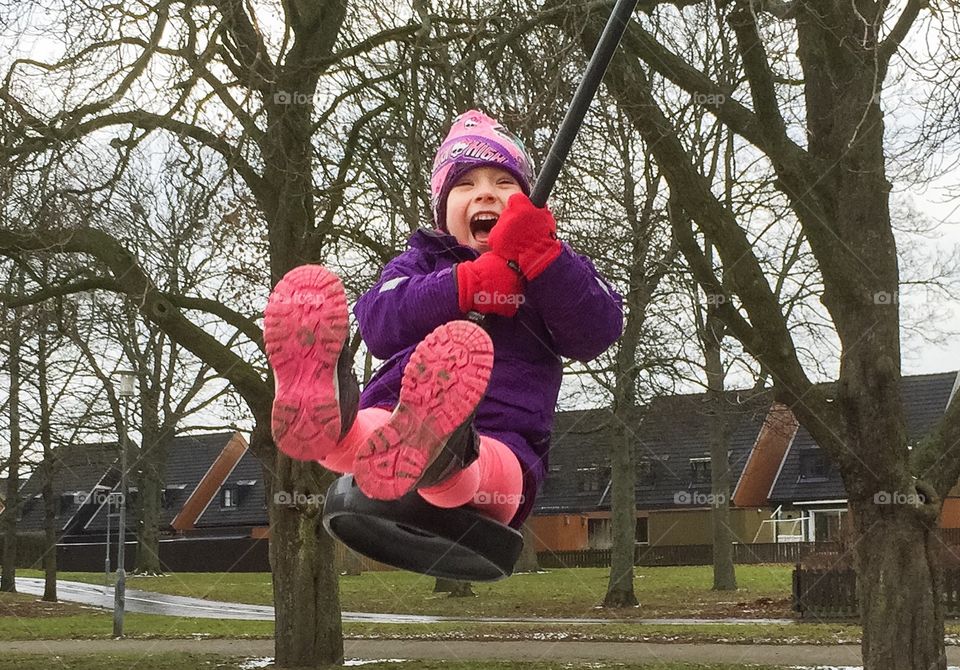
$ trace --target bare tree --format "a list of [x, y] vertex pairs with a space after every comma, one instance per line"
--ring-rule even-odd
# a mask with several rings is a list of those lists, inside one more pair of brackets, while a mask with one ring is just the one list
[[[19, 489], [21, 457], [20, 400], [21, 348], [21, 334], [22, 310], [12, 308], [11, 313], [4, 309], [4, 339], [8, 348], [8, 372], [10, 381], [8, 405], [9, 419], [9, 441], [10, 451], [7, 463], [8, 476], [4, 509], [2, 514], [4, 546], [0, 591], [15, 592], [16, 588], [17, 528], [16, 524], [19, 507]], [[23, 291], [23, 271], [16, 271], [11, 273], [7, 288], [9, 294]]]
[[[934, 558], [938, 552], [937, 522], [943, 499], [960, 475], [960, 402], [953, 402], [930, 439], [912, 455], [905, 442], [903, 401], [900, 395], [899, 268], [889, 209], [889, 184], [885, 173], [884, 113], [879, 102], [891, 61], [926, 4], [912, 1], [894, 9], [886, 4], [764, 5], [736, 2], [725, 11], [748, 82], [745, 90], [725, 91], [707, 74], [681, 59], [650, 34], [645, 21], [634, 21], [607, 78], [621, 109], [645, 138], [672, 191], [691, 220], [716, 247], [727, 285], [709, 264], [690, 224], [673, 228], [685, 258], [706, 293], [726, 297], [716, 312], [732, 333], [772, 376], [777, 400], [788, 405], [842, 471], [855, 530], [854, 549], [863, 624], [863, 656], [866, 669], [946, 668], [943, 637], [942, 573]], [[687, 96], [714, 96], [711, 110], [717, 119], [761, 152], [803, 230], [824, 281], [822, 299], [843, 348], [839, 380], [833, 397], [811, 381], [802, 365], [784, 313], [743, 226], [711, 190], [709, 182], [698, 173], [668, 113], [669, 100], [655, 95], [650, 78], [654, 72]], [[791, 56], [802, 78], [805, 121], [785, 116], [796, 77], [786, 78], [771, 65], [777, 49], [766, 27], [774, 22], [793, 36]], [[583, 46], [589, 50], [599, 32], [600, 17], [591, 18], [578, 6], [567, 6], [578, 27], [588, 23]], [[907, 504], [884, 505], [884, 492], [897, 492]], [[805, 147], [788, 131], [797, 125], [804, 130]], [[652, 17], [673, 16], [672, 8], [660, 8]], [[740, 93], [748, 97], [752, 107], [739, 100]]]

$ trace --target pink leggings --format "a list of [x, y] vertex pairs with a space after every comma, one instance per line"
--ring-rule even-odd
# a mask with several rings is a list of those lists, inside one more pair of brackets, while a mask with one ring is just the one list
[[[443, 508], [452, 508], [467, 504], [476, 508], [486, 515], [504, 524], [508, 523], [516, 513], [522, 500], [522, 474], [520, 464], [513, 452], [503, 443], [488, 436], [480, 435], [479, 458], [474, 463], [435, 486], [417, 490], [421, 497], [432, 505]], [[337, 449], [319, 462], [326, 468], [335, 472], [348, 473], [352, 471], [355, 453], [373, 431], [385, 423], [392, 413], [388, 410], [379, 408], [368, 408], [359, 411], [355, 421], [349, 432], [338, 445]]]

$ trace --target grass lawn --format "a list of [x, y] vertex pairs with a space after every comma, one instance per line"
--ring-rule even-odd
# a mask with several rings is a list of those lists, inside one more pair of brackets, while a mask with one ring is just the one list
[[[432, 592], [435, 579], [403, 571], [367, 572], [359, 576], [343, 576], [340, 581], [342, 610], [348, 611], [381, 612], [457, 616], [539, 616], [543, 617], [652, 618], [790, 617], [791, 565], [746, 565], [737, 567], [738, 591], [729, 593], [711, 591], [712, 570], [711, 566], [636, 568], [635, 589], [641, 607], [625, 610], [605, 610], [598, 607], [606, 591], [609, 570], [605, 568], [559, 569], [536, 574], [520, 574], [499, 582], [473, 585], [478, 598], [454, 599]], [[129, 577], [127, 583], [130, 588], [225, 601], [272, 605], [272, 587], [270, 573], [178, 573], [160, 577]], [[103, 584], [102, 573], [62, 573], [61, 579]], [[21, 576], [42, 576], [38, 571], [19, 570]]]
[[[398, 571], [341, 578], [343, 610], [441, 614], [464, 616], [517, 616], [614, 617], [618, 614], [595, 608], [606, 586], [605, 569], [582, 569], [516, 576], [498, 583], [473, 585], [478, 598], [456, 599], [432, 592], [433, 579]], [[343, 630], [347, 638], [374, 638], [458, 640], [521, 639], [620, 641], [721, 642], [748, 644], [798, 643], [830, 644], [859, 643], [860, 625], [839, 623], [642, 625], [627, 623], [578, 624], [441, 622], [425, 624], [344, 623]], [[643, 606], [619, 614], [623, 617], [734, 615], [746, 618], [760, 609], [767, 616], [771, 610], [753, 606], [764, 598], [779, 602], [789, 585], [789, 567], [739, 566], [738, 577], [742, 589], [735, 594], [720, 594], [709, 591], [710, 568], [656, 568], [637, 570], [636, 590]], [[112, 636], [112, 615], [108, 612], [70, 603], [47, 604], [30, 595], [0, 593], [0, 640], [107, 638]], [[160, 577], [131, 577], [131, 588], [231, 601], [271, 604], [270, 574], [187, 573]], [[127, 614], [124, 633], [133, 638], [271, 638], [274, 632], [273, 622], [167, 617], [157, 615]], [[99, 573], [60, 573], [62, 578], [102, 584]], [[947, 625], [948, 639], [955, 644], [960, 643], [960, 623]], [[22, 570], [18, 574], [34, 577], [40, 573]]]
[[[860, 626], [841, 624], [806, 624], [707, 625], [699, 624], [671, 625], [640, 625], [627, 623], [579, 624], [438, 622], [423, 624], [394, 624], [346, 623], [343, 627], [344, 637], [384, 639], [477, 640], [543, 640], [699, 642], [720, 642], [746, 644], [797, 643], [831, 644], [859, 643]], [[112, 635], [112, 613], [70, 603], [41, 603], [32, 595], [0, 593], [0, 640], [63, 639], [109, 639]], [[142, 614], [128, 614], [125, 618], [126, 637], [145, 639], [171, 639], [201, 637], [240, 639], [271, 639], [274, 631], [273, 622], [171, 617]], [[954, 627], [953, 635], [960, 635], [960, 627]]]
[[[5, 653], [0, 659], [0, 670], [48, 670], [53, 666], [60, 670], [116, 670], [120, 668], [137, 668], [137, 670], [182, 670], [186, 668], [213, 670], [237, 670], [251, 667], [244, 658], [228, 658], [202, 654], [176, 653], [145, 656], [141, 654], [110, 654], [63, 656], [54, 656], [10, 654]], [[368, 670], [373, 666], [359, 666]]]
[[[127, 654], [64, 657], [56, 657], [56, 667], [65, 669], [102, 670], [115, 670], [119, 668], [134, 667], [138, 670], [182, 670], [186, 668], [197, 668], [211, 670], [251, 670], [255, 668], [273, 668], [255, 659], [233, 658], [183, 653], [172, 653], [147, 656]], [[358, 666], [366, 670], [568, 670], [573, 667], [570, 663], [520, 662], [491, 662], [473, 661], [465, 662], [415, 661], [364, 663]], [[652, 670], [778, 670], [779, 666], [739, 665], [714, 665], [659, 663], [644, 665], [595, 662], [588, 665], [593, 670], [631, 670], [635, 669]], [[38, 655], [4, 655], [0, 660], [0, 670], [49, 670], [52, 659]]]
[[[112, 612], [73, 603], [42, 603], [36, 595], [0, 593], [0, 640], [63, 639], [107, 639], [112, 637], [113, 618]], [[188, 638], [198, 636], [224, 638], [273, 638], [274, 624], [269, 621], [237, 621], [226, 619], [205, 619], [143, 614], [126, 614], [124, 621], [125, 636], [139, 638]]]

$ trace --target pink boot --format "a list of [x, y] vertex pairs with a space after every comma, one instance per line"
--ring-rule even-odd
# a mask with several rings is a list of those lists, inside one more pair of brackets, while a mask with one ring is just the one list
[[493, 365], [493, 345], [486, 331], [473, 323], [461, 320], [449, 322], [438, 327], [416, 347], [403, 373], [399, 402], [388, 421], [372, 433], [357, 453], [353, 468], [355, 480], [362, 492], [370, 498], [391, 500], [399, 498], [417, 486], [433, 486], [470, 463], [477, 455], [477, 437], [471, 426], [472, 415], [484, 395]]
[[306, 265], [290, 270], [274, 288], [265, 311], [264, 339], [267, 356], [275, 377], [275, 397], [272, 410], [272, 433], [278, 448], [289, 457], [300, 460], [320, 460], [332, 452], [355, 419], [359, 397], [359, 391], [345, 342], [349, 331], [346, 299], [342, 283], [336, 275], [321, 266]]

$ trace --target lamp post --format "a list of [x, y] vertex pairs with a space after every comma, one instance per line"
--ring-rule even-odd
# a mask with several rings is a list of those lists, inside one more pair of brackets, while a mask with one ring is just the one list
[[105, 560], [105, 590], [109, 585], [110, 561], [110, 526], [111, 498], [112, 494], [108, 491], [106, 498], [106, 537]]
[[125, 536], [127, 477], [127, 459], [129, 419], [129, 405], [134, 393], [136, 375], [131, 371], [120, 371], [121, 382], [118, 395], [123, 400], [123, 413], [121, 449], [121, 459], [120, 504], [118, 526], [118, 551], [115, 592], [113, 632], [114, 638], [123, 637], [123, 630], [125, 599]]

